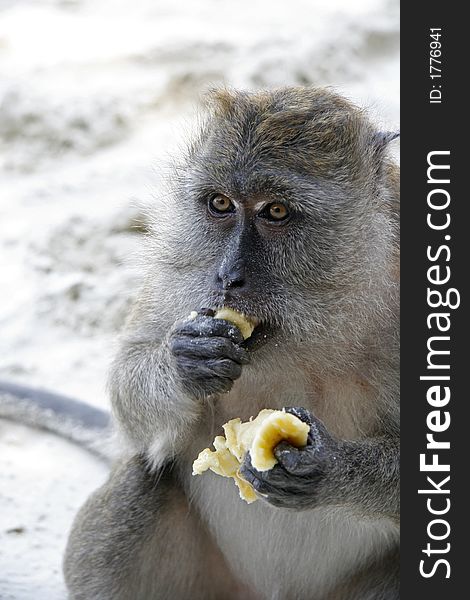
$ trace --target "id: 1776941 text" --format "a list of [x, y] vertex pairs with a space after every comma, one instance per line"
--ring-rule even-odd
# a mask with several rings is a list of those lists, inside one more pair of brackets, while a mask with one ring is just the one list
[[432, 104], [440, 104], [442, 101], [442, 59], [442, 43], [439, 39], [442, 37], [441, 28], [430, 28], [429, 33], [430, 37], [429, 48], [429, 75], [432, 82], [432, 88], [429, 94], [429, 102]]

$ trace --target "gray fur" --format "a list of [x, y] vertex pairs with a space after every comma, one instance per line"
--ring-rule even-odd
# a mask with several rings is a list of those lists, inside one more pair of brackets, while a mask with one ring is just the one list
[[[379, 134], [363, 112], [328, 89], [287, 88], [271, 92], [214, 92], [208, 101], [208, 117], [184, 160], [175, 167], [172, 196], [156, 206], [149, 241], [147, 282], [131, 317], [110, 375], [109, 386], [116, 421], [136, 457], [121, 465], [81, 512], [71, 534], [65, 567], [71, 598], [135, 600], [228, 597], [298, 600], [390, 600], [398, 598], [396, 563], [398, 540], [398, 170], [387, 157], [386, 142], [394, 137]], [[240, 500], [232, 482], [209, 473], [201, 477], [191, 477], [191, 462], [230, 418], [248, 419], [263, 409], [289, 406], [305, 408], [320, 442], [281, 461], [268, 482], [253, 474], [266, 497], [249, 507]], [[250, 345], [211, 325], [210, 315], [188, 321], [189, 312], [227, 304], [260, 320], [264, 328], [263, 343]], [[264, 220], [256, 207], [267, 202], [287, 202], [293, 218], [280, 228]], [[237, 212], [216, 222], [206, 211], [208, 198], [221, 193], [232, 200]], [[199, 569], [213, 569], [232, 571], [225, 589], [215, 575], [203, 580]], [[227, 289], [220, 274], [238, 271], [237, 289]], [[194, 528], [203, 530], [204, 548], [198, 548]], [[142, 486], [142, 480], [152, 481], [151, 502]], [[158, 476], [171, 467], [172, 479], [158, 482]], [[300, 471], [308, 463], [310, 476], [307, 487]], [[173, 544], [178, 550], [174, 557], [169, 549]], [[216, 559], [204, 562], [205, 553]], [[174, 515], [175, 502], [182, 510]]]

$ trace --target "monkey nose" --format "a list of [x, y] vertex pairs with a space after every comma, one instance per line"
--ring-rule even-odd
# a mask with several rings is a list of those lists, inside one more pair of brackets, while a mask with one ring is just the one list
[[217, 282], [218, 286], [224, 290], [236, 288], [244, 288], [246, 285], [246, 277], [245, 268], [240, 265], [236, 265], [231, 268], [222, 270], [217, 274]]

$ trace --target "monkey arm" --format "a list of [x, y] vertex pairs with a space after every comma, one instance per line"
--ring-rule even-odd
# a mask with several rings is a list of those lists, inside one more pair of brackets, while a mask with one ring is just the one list
[[[325, 499], [331, 501], [335, 498], [339, 498], [346, 503], [351, 503], [366, 514], [379, 514], [399, 520], [400, 489], [399, 466], [400, 455], [398, 438], [386, 437], [381, 437], [357, 441], [343, 441], [340, 445], [340, 453], [341, 461], [331, 473], [330, 493], [326, 490]], [[348, 482], [351, 487], [346, 494], [344, 487]], [[340, 471], [342, 465], [342, 474]]]
[[113, 412], [122, 431], [135, 449], [149, 455], [156, 466], [177, 453], [188, 434], [192, 424], [197, 420], [201, 412], [201, 405], [187, 394], [175, 376], [167, 338], [160, 342], [147, 339], [134, 333], [124, 341], [112, 367], [108, 384], [111, 397]]
[[192, 428], [207, 407], [206, 398], [211, 395], [228, 391], [236, 378], [240, 376], [242, 367], [249, 360], [246, 349], [240, 346], [243, 339], [241, 332], [228, 322], [204, 316], [178, 321], [158, 340], [153, 321], [144, 314], [129, 332], [123, 343], [111, 371], [109, 385], [114, 413], [122, 429], [137, 451], [145, 453], [155, 466], [161, 465], [165, 460], [178, 454], [184, 447]]
[[386, 436], [356, 441], [337, 440], [330, 435], [323, 423], [304, 409], [286, 409], [311, 425], [307, 446], [303, 448], [296, 448], [282, 441], [274, 450], [278, 463], [273, 469], [262, 473], [253, 468], [248, 454], [240, 473], [269, 502], [275, 506], [298, 509], [306, 509], [322, 506], [348, 505], [361, 514], [371, 516], [385, 516], [398, 520], [399, 506], [399, 440]]

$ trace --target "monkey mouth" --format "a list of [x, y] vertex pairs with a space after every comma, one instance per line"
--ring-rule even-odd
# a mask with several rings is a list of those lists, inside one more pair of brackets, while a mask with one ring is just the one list
[[223, 305], [241, 313], [245, 319], [249, 321], [253, 327], [253, 331], [249, 337], [245, 339], [242, 345], [249, 350], [254, 350], [265, 344], [272, 336], [273, 330], [272, 326], [265, 320], [260, 319], [259, 317], [255, 316], [245, 309], [237, 306], [233, 303], [226, 303]]
[[273, 332], [272, 328], [267, 322], [263, 321], [258, 321], [258, 323], [254, 329], [252, 335], [247, 339], [243, 342], [243, 346], [249, 350], [255, 350], [260, 347], [267, 343], [272, 336]]
[[242, 345], [249, 350], [254, 350], [263, 345], [272, 337], [273, 329], [271, 325], [265, 320], [253, 315], [247, 307], [236, 302], [230, 301], [226, 296], [224, 298], [213, 303], [212, 308], [201, 308], [200, 313], [209, 316], [214, 316], [217, 310], [228, 308], [240, 313], [252, 326], [253, 330], [250, 336], [243, 341]]

